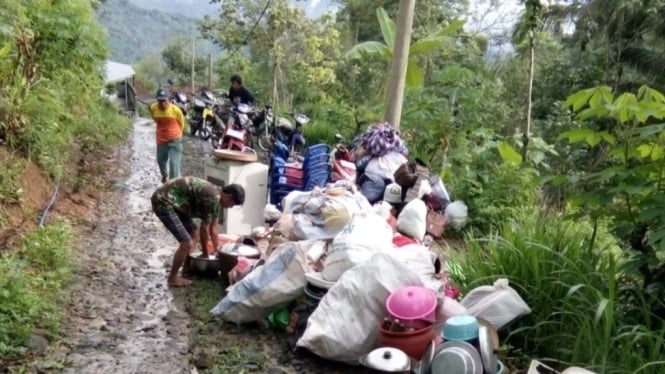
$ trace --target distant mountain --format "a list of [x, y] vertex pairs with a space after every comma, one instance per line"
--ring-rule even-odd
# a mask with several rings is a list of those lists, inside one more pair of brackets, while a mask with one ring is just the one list
[[[181, 37], [191, 39], [195, 31], [197, 19], [192, 17], [177, 15], [157, 9], [147, 9], [135, 6], [131, 0], [109, 0], [100, 6], [97, 12], [98, 21], [108, 30], [108, 43], [110, 48], [112, 60], [124, 63], [133, 64], [148, 56], [160, 53], [170, 39]], [[209, 41], [197, 41], [197, 49], [202, 53], [214, 53], [215, 49]], [[200, 0], [196, 3], [207, 4], [207, 2]], [[186, 0], [179, 0], [174, 2], [189, 2]], [[146, 4], [151, 0], [146, 0]]]
[[158, 10], [165, 13], [174, 14], [195, 19], [200, 19], [207, 15], [218, 15], [220, 3], [210, 4], [208, 0], [134, 0], [129, 0], [130, 3], [135, 6], [143, 9], [152, 10]]
[[[134, 5], [146, 9], [157, 9], [164, 12], [182, 15], [192, 18], [201, 18], [205, 15], [210, 15], [215, 16], [219, 14], [219, 3], [214, 4], [210, 4], [208, 0], [170, 0], [167, 2], [163, 0], [128, 0]], [[307, 16], [313, 19], [317, 18], [325, 12], [337, 10], [337, 6], [330, 0], [289, 0], [290, 5], [302, 8], [306, 12]]]
[[[197, 20], [206, 15], [215, 16], [219, 14], [219, 4], [210, 4], [208, 0], [108, 0], [99, 7], [97, 13], [99, 21], [108, 31], [108, 42], [110, 47], [112, 60], [124, 63], [133, 64], [148, 56], [160, 53], [170, 39], [181, 37], [191, 39], [195, 32]], [[327, 11], [334, 11], [336, 7], [331, 0], [289, 0], [292, 5], [302, 8], [310, 18], [316, 18]], [[196, 45], [197, 53], [218, 55], [219, 51], [210, 41], [198, 40]]]

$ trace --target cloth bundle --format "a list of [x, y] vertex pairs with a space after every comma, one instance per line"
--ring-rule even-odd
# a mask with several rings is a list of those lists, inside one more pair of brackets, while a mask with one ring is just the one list
[[402, 153], [406, 153], [406, 150], [404, 142], [399, 131], [391, 125], [387, 123], [381, 123], [370, 126], [365, 134], [362, 145], [371, 156], [380, 157], [394, 151]]

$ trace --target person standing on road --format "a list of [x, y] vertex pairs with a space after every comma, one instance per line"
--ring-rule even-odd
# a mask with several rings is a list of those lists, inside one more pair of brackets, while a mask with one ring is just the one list
[[156, 94], [157, 102], [150, 105], [150, 112], [152, 117], [156, 124], [157, 161], [162, 178], [161, 182], [164, 183], [169, 179], [180, 177], [180, 168], [182, 156], [182, 135], [184, 130], [185, 122], [184, 115], [179, 107], [170, 103], [167, 89], [159, 88]]
[[[227, 208], [244, 204], [245, 192], [242, 186], [235, 184], [231, 184], [222, 188], [202, 179], [195, 177], [181, 177], [169, 181], [158, 188], [151, 197], [152, 208], [154, 213], [179, 242], [179, 246], [174, 256], [172, 265], [168, 279], [168, 285], [174, 287], [182, 287], [191, 284], [189, 277], [189, 253], [194, 249], [197, 238], [200, 240], [202, 250], [205, 256], [206, 254], [208, 240], [212, 241], [214, 248], [219, 248], [218, 231], [218, 218], [222, 208]], [[201, 220], [200, 228], [193, 222], [194, 217]], [[181, 267], [183, 267], [182, 277], [177, 276]]]

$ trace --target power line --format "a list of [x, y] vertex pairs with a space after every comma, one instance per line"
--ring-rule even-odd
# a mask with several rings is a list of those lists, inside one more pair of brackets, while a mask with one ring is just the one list
[[241, 48], [246, 45], [249, 39], [252, 35], [254, 31], [272, 3], [272, 0], [267, 0], [267, 1], [259, 17], [253, 26], [247, 34], [244, 40], [229, 56], [224, 58], [224, 60], [228, 60], [234, 56], [239, 50]]

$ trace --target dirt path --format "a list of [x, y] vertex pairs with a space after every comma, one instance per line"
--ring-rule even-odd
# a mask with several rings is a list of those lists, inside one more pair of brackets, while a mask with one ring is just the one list
[[182, 290], [170, 291], [165, 284], [166, 267], [171, 259], [174, 243], [152, 213], [149, 198], [160, 180], [154, 157], [154, 124], [150, 121], [135, 122], [133, 135], [128, 144], [120, 150], [120, 167], [127, 171], [113, 193], [108, 194], [97, 213], [92, 229], [81, 238], [81, 269], [76, 275], [69, 320], [66, 324], [67, 336], [56, 352], [55, 359], [64, 361], [65, 373], [190, 373], [188, 353], [188, 316], [184, 307], [184, 294]]

